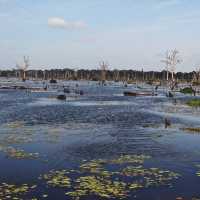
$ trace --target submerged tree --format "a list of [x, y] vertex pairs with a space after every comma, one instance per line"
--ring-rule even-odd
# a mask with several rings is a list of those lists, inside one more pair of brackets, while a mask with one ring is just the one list
[[101, 72], [101, 77], [102, 85], [106, 80], [106, 75], [108, 68], [108, 63], [104, 61], [103, 61], [99, 63]]
[[162, 63], [163, 61], [166, 65], [167, 76], [167, 80], [169, 80], [169, 71], [171, 72], [172, 76], [172, 81], [174, 81], [174, 75], [176, 72], [176, 67], [178, 63], [179, 65], [182, 61], [179, 56], [179, 50], [178, 52], [175, 48], [174, 50], [170, 50], [166, 52], [166, 55], [164, 60], [161, 60]]
[[21, 71], [21, 77], [24, 82], [26, 79], [26, 72], [30, 64], [29, 63], [29, 57], [27, 56], [28, 57], [24, 56], [24, 63], [21, 65], [17, 64], [17, 68]]
[[168, 50], [165, 54], [165, 59], [160, 61], [166, 64], [165, 69], [167, 73], [167, 77], [166, 78], [168, 82], [169, 78], [169, 73], [170, 59], [170, 55]]
[[176, 50], [171, 50], [169, 56], [170, 62], [170, 66], [171, 70], [170, 68], [172, 75], [172, 80], [174, 80], [174, 75], [176, 72], [176, 65], [181, 63], [182, 61], [179, 57], [179, 52], [175, 49]]

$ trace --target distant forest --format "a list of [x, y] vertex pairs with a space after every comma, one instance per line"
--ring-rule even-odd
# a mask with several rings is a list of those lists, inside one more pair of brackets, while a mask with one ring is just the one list
[[[100, 81], [104, 80], [113, 81], [135, 82], [136, 81], [165, 81], [167, 76], [167, 71], [163, 71], [159, 72], [155, 71], [151, 71], [145, 72], [146, 71], [126, 70], [89, 70], [83, 69], [79, 70], [65, 69], [53, 69], [49, 70], [28, 70], [24, 72], [21, 70], [1, 70], [0, 73], [0, 77], [14, 78], [14, 77], [18, 78], [22, 77], [23, 72], [27, 78], [25, 79], [44, 80], [48, 80], [52, 79], [61, 80], [83, 80]], [[193, 80], [194, 74], [195, 72], [186, 73], [180, 72], [179, 72], [175, 74], [175, 76], [176, 80], [183, 81], [191, 82]], [[170, 79], [171, 75], [169, 72], [169, 77]]]

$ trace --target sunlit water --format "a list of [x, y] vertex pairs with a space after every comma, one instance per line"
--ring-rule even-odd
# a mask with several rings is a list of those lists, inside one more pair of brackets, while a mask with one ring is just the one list
[[[163, 96], [163, 90], [159, 90], [159, 96], [155, 97], [123, 97], [123, 91], [134, 89], [135, 85], [128, 88], [118, 85], [99, 86], [94, 83], [79, 83], [85, 94], [81, 96], [70, 95], [66, 101], [60, 101], [55, 98], [56, 93], [31, 93], [24, 91], [1, 91], [0, 94], [0, 151], [0, 159], [1, 167], [0, 171], [1, 183], [5, 182], [11, 184], [36, 184], [38, 187], [19, 198], [25, 199], [31, 199], [35, 198], [42, 199], [47, 195], [46, 199], [55, 200], [73, 199], [65, 194], [68, 189], [62, 188], [49, 187], [44, 180], [39, 179], [40, 176], [47, 173], [51, 170], [76, 169], [81, 165], [84, 160], [90, 161], [95, 159], [111, 159], [119, 157], [122, 155], [147, 155], [152, 157], [145, 162], [145, 166], [160, 168], [164, 170], [170, 170], [180, 174], [180, 178], [173, 181], [171, 186], [161, 186], [145, 188], [131, 192], [125, 199], [132, 199], [151, 200], [160, 199], [164, 200], [175, 199], [180, 196], [186, 199], [191, 199], [194, 197], [200, 197], [200, 178], [195, 174], [199, 169], [195, 166], [200, 164], [200, 135], [196, 134], [192, 134], [181, 129], [188, 127], [200, 127], [200, 111], [196, 109], [192, 109], [185, 105], [185, 100], [191, 97], [178, 97], [176, 102]], [[9, 156], [6, 150], [8, 148], [20, 149], [30, 153], [38, 153], [39, 156], [35, 159], [18, 159]], [[166, 116], [172, 120], [172, 128], [164, 129], [164, 120]], [[80, 198], [83, 199], [108, 199], [106, 198], [88, 195]], [[108, 170], [112, 171], [112, 167]]]

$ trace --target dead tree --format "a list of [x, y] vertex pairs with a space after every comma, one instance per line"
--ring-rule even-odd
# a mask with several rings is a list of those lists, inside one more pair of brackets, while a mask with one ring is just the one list
[[108, 69], [108, 63], [104, 61], [103, 61], [99, 63], [101, 72], [101, 80], [102, 84], [104, 84], [106, 80], [106, 73]]
[[171, 50], [166, 52], [166, 55], [164, 60], [161, 60], [162, 63], [163, 61], [166, 65], [167, 75], [167, 81], [169, 78], [169, 71], [171, 72], [172, 76], [172, 81], [174, 81], [174, 75], [176, 71], [176, 67], [178, 63], [179, 65], [182, 61], [179, 57], [179, 52], [175, 49], [176, 50]]
[[21, 77], [23, 81], [26, 81], [26, 70], [28, 69], [29, 65], [29, 57], [24, 56], [24, 63], [21, 65], [17, 64], [17, 68], [21, 71]]
[[169, 73], [170, 59], [170, 55], [168, 50], [165, 55], [165, 59], [160, 61], [166, 64], [165, 69], [167, 73], [167, 77], [166, 78], [168, 82], [169, 78]]
[[176, 50], [171, 50], [169, 57], [170, 59], [170, 70], [172, 74], [172, 81], [174, 81], [174, 75], [176, 71], [176, 65], [181, 63], [183, 61], [179, 58], [178, 54], [180, 53], [175, 49]]

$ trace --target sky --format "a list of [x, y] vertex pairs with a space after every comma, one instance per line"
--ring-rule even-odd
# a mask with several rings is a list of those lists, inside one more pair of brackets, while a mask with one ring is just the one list
[[177, 65], [177, 71], [191, 71], [200, 66], [200, 0], [0, 0], [0, 69], [12, 69], [16, 67], [16, 63], [21, 64], [25, 55], [30, 57], [30, 69], [71, 68], [77, 69], [84, 68], [91, 69], [99, 67], [99, 62], [104, 60], [109, 63], [109, 69], [128, 69], [149, 71], [150, 70], [163, 70], [165, 66], [161, 61], [164, 58], [166, 50], [177, 49], [182, 62]]

